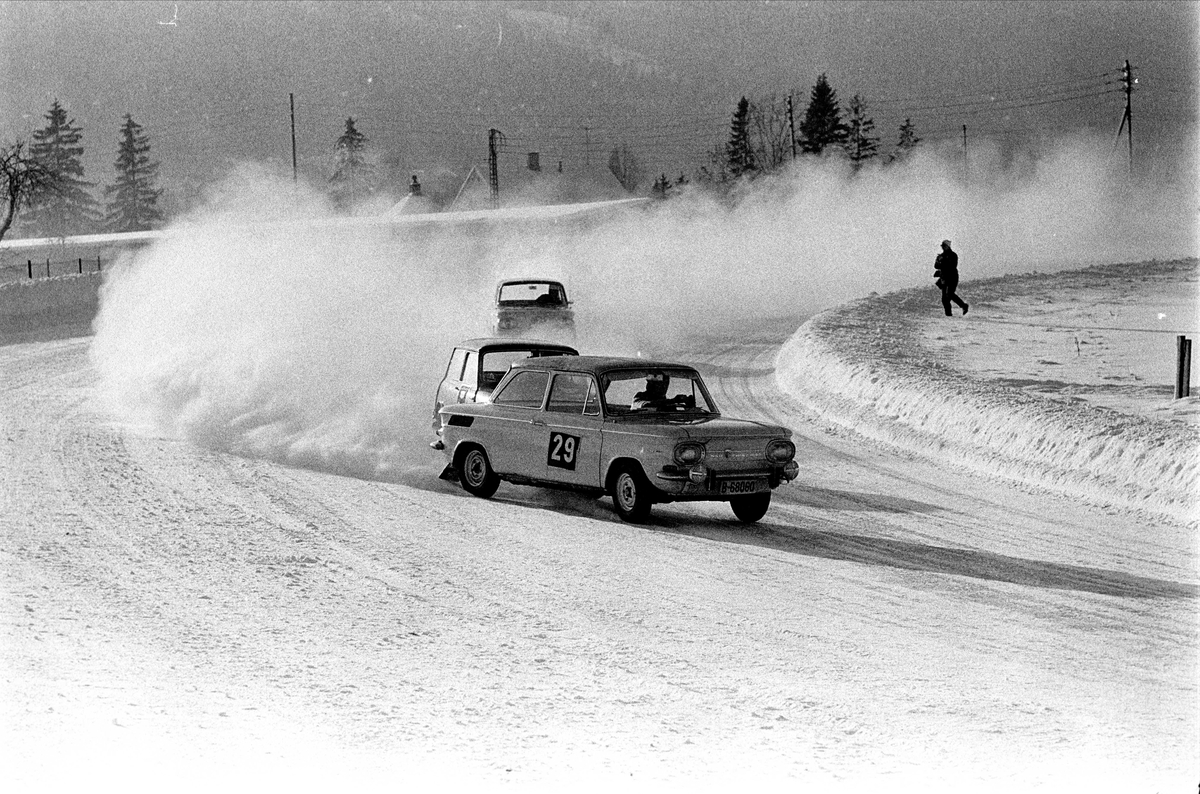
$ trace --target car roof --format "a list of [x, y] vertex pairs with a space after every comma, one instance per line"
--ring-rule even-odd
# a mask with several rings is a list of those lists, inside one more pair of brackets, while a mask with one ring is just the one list
[[553, 279], [539, 278], [511, 278], [498, 281], [498, 286], [526, 284], [548, 284], [562, 286], [562, 282]]
[[632, 368], [681, 369], [695, 371], [694, 367], [680, 363], [648, 360], [639, 358], [584, 355], [577, 356], [550, 356], [524, 360], [514, 363], [512, 369], [528, 368], [551, 369], [557, 371], [583, 372], [597, 374], [615, 370]]
[[516, 350], [528, 348], [532, 348], [569, 351], [573, 354], [577, 354], [577, 350], [571, 346], [556, 342], [541, 339], [518, 337], [481, 337], [464, 340], [455, 347], [477, 351], [486, 348]]

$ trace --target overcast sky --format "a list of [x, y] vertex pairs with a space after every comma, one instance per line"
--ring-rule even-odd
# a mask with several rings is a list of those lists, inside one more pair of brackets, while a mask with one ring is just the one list
[[291, 169], [289, 94], [295, 94], [297, 147], [301, 173], [316, 179], [329, 175], [333, 145], [348, 116], [397, 169], [452, 180], [487, 162], [487, 130], [493, 126], [506, 134], [505, 161], [518, 168], [526, 151], [541, 151], [544, 163], [564, 160], [568, 168], [605, 161], [613, 144], [624, 143], [656, 171], [692, 173], [725, 138], [737, 98], [795, 95], [798, 116], [818, 75], [826, 73], [844, 107], [855, 92], [864, 95], [886, 149], [906, 116], [927, 141], [956, 140], [966, 124], [971, 134], [1012, 142], [1088, 128], [1116, 137], [1124, 106], [1119, 70], [1128, 58], [1140, 80], [1134, 98], [1135, 143], [1148, 156], [1171, 157], [1195, 147], [1199, 4], [1188, 2], [789, 3], [785, 2], [235, 3], [186, 2], [0, 2], [0, 143], [30, 137], [56, 98], [84, 131], [89, 182], [110, 183], [119, 129], [125, 112], [144, 126], [169, 191], [191, 192], [242, 160], [269, 161]]

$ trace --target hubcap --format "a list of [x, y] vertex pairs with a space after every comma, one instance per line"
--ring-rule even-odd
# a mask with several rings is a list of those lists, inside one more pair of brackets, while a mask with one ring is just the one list
[[479, 485], [483, 479], [483, 470], [484, 468], [482, 456], [477, 452], [472, 452], [468, 454], [466, 462], [467, 479], [473, 485]]
[[630, 475], [626, 474], [621, 474], [617, 483], [617, 495], [622, 507], [627, 510], [632, 508], [636, 501], [636, 485]]

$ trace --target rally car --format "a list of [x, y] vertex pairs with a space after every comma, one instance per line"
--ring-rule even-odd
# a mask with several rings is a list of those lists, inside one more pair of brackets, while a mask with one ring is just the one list
[[722, 417], [697, 370], [682, 364], [594, 356], [532, 357], [515, 363], [485, 403], [446, 404], [440, 411], [442, 450], [450, 458], [442, 477], [457, 480], [468, 493], [488, 499], [502, 482], [570, 489], [593, 495], [611, 495], [616, 513], [625, 521], [645, 521], [655, 503], [689, 500], [728, 501], [737, 519], [754, 523], [767, 513], [773, 489], [796, 478], [799, 470], [789, 429], [759, 422]]
[[575, 337], [574, 312], [562, 282], [532, 278], [501, 280], [497, 286], [494, 312], [492, 320], [492, 333], [498, 336], [519, 336], [534, 333], [540, 336], [573, 341]]

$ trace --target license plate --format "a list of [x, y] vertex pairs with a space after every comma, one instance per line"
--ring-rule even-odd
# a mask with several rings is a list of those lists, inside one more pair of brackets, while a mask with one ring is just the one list
[[755, 479], [753, 480], [730, 480], [720, 482], [719, 491], [722, 495], [737, 495], [755, 493], [765, 491], [769, 489], [768, 482], [764, 479]]

